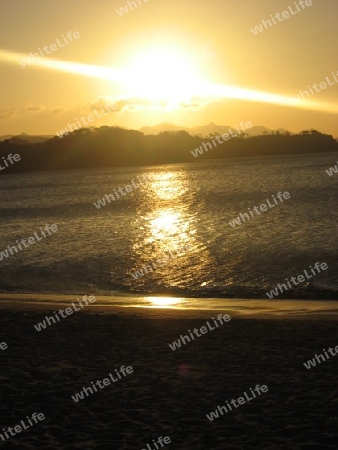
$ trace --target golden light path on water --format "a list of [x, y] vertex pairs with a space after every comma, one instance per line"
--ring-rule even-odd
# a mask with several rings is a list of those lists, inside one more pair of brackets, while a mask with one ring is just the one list
[[[142, 307], [155, 308], [171, 308], [176, 306], [177, 307], [183, 306], [183, 299], [181, 298], [161, 297], [151, 297], [146, 300], [152, 303], [149, 305], [145, 305]], [[141, 306], [140, 304], [139, 307]]]
[[[176, 297], [191, 284], [193, 276], [206, 273], [208, 267], [214, 264], [213, 258], [209, 251], [205, 238], [198, 235], [198, 215], [194, 207], [198, 190], [193, 186], [184, 169], [174, 170], [159, 168], [153, 168], [149, 170], [147, 189], [144, 190], [133, 226], [137, 231], [132, 245], [133, 265], [132, 273], [147, 268], [147, 272], [138, 281], [138, 289], [151, 293], [154, 283], [162, 286], [156, 292], [156, 297], [145, 298], [138, 303], [137, 307], [169, 308], [186, 309], [188, 300]], [[200, 283], [212, 281], [204, 276]], [[173, 292], [173, 296], [164, 295], [169, 291]], [[130, 280], [131, 287], [135, 281]]]
[[[318, 111], [331, 114], [338, 114], [338, 105], [333, 103], [309, 101], [277, 94], [242, 88], [242, 87], [227, 85], [221, 85], [205, 82], [199, 82], [193, 83], [194, 92], [192, 92], [192, 84], [185, 80], [186, 85], [180, 87], [180, 91], [186, 90], [190, 97], [202, 98], [205, 97], [209, 101], [215, 101], [225, 99], [235, 99], [247, 101], [272, 104], [306, 110]], [[53, 70], [90, 77], [107, 80], [122, 84], [126, 82], [130, 85], [132, 79], [135, 84], [132, 94], [136, 96], [139, 91], [140, 99], [145, 97], [142, 88], [142, 83], [137, 82], [137, 73], [129, 69], [119, 69], [66, 61], [62, 61], [44, 57], [32, 59], [31, 55], [0, 49], [0, 61], [12, 64], [19, 64], [25, 58], [31, 60], [24, 70], [28, 70], [33, 67], [50, 70]], [[151, 68], [149, 68], [149, 76], [151, 76]], [[163, 92], [168, 88], [165, 84]], [[149, 100], [148, 96], [145, 100]]]
[[[167, 281], [168, 285], [172, 286], [179, 282], [175, 277], [175, 269], [181, 271], [186, 266], [188, 258], [191, 258], [193, 252], [184, 250], [184, 245], [189, 244], [196, 249], [202, 245], [195, 239], [197, 235], [195, 217], [189, 210], [193, 198], [184, 172], [156, 170], [148, 176], [148, 185], [138, 209], [138, 213], [134, 226], [140, 231], [133, 245], [133, 254], [137, 256], [138, 266], [141, 260], [143, 264], [150, 264], [158, 259], [165, 258], [164, 262], [155, 270], [155, 274], [160, 273]], [[172, 256], [169, 251], [175, 252]]]

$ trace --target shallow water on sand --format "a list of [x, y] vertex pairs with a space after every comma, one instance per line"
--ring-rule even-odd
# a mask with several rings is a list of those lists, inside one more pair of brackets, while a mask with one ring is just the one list
[[226, 312], [232, 318], [259, 318], [278, 319], [282, 318], [293, 319], [313, 319], [338, 320], [338, 301], [296, 300], [235, 299], [213, 298], [185, 298], [179, 297], [122, 295], [116, 296], [97, 296], [89, 302], [85, 296], [45, 294], [0, 294], [0, 310], [16, 309], [35, 312], [43, 311], [48, 315], [70, 307], [76, 312], [81, 311], [92, 314], [114, 314], [135, 315], [139, 316], [145, 313], [147, 317], [200, 317], [206, 317], [210, 319]]
[[[329, 177], [324, 170], [336, 164], [336, 153], [325, 154], [232, 159], [186, 164], [167, 165], [137, 168], [106, 169], [9, 175], [0, 177], [0, 215], [2, 223], [0, 238], [0, 252], [23, 238], [27, 239], [47, 224], [58, 224], [57, 232], [0, 261], [0, 291], [5, 292], [21, 292], [117, 295], [121, 293], [202, 297], [267, 298], [266, 291], [274, 288], [286, 278], [296, 277], [318, 261], [328, 264], [328, 269], [297, 285], [278, 297], [337, 299], [338, 284], [337, 269], [337, 218], [336, 203], [338, 187], [338, 176]], [[291, 198], [233, 228], [228, 222], [269, 200], [280, 192], [290, 192]], [[137, 188], [98, 208], [93, 204], [107, 194], [113, 194], [133, 181], [140, 185], [138, 177], [147, 174], [147, 179]]]

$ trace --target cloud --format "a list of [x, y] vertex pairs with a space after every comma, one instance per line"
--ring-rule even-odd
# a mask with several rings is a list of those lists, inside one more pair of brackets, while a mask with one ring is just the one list
[[55, 109], [51, 109], [50, 112], [54, 114], [59, 114], [57, 113], [65, 112], [66, 110], [61, 108], [57, 108]]
[[116, 114], [131, 113], [144, 110], [155, 110], [159, 111], [180, 110], [198, 110], [203, 108], [208, 104], [214, 101], [213, 99], [201, 98], [193, 98], [189, 101], [172, 104], [164, 100], [150, 100], [145, 98], [133, 97], [115, 97], [108, 96], [104, 97], [100, 97], [87, 104], [82, 107], [72, 109], [59, 106], [49, 106], [29, 104], [20, 109], [16, 108], [9, 108], [0, 110], [0, 119], [8, 119], [34, 113], [43, 115], [54, 114], [69, 116], [74, 116], [74, 119], [81, 115], [86, 116], [92, 114], [94, 110], [101, 114], [104, 113], [105, 117], [112, 114]]
[[6, 109], [0, 110], [0, 119], [5, 119], [13, 117], [18, 111], [16, 108], [10, 108]]
[[97, 110], [106, 109], [113, 111], [115, 110], [116, 103], [108, 99], [109, 98], [100, 97], [100, 98], [92, 102], [89, 106], [89, 111], [93, 111]]
[[201, 109], [202, 106], [203, 105], [197, 102], [192, 102], [188, 103], [184, 102], [179, 103], [179, 105], [180, 109], [191, 109], [196, 110]]
[[40, 106], [27, 106], [25, 109], [25, 111], [29, 112], [30, 111], [39, 111], [44, 110], [44, 107]]
[[97, 110], [98, 112], [103, 111], [107, 114], [119, 113], [128, 112], [132, 112], [137, 110], [152, 109], [159, 109], [166, 110], [168, 107], [168, 103], [163, 100], [156, 101], [143, 98], [137, 98], [133, 97], [127, 98], [126, 97], [122, 98], [101, 97], [94, 101], [82, 111], [83, 114], [87, 114], [93, 111]]
[[213, 101], [212, 99], [202, 98], [197, 98], [197, 97], [185, 102], [180, 102], [173, 104], [170, 102], [163, 100], [154, 101], [141, 98], [132, 98], [116, 100], [115, 102], [118, 106], [117, 111], [131, 111], [143, 109], [153, 109], [165, 111], [172, 110], [199, 110], [204, 108]]
[[57, 107], [47, 108], [47, 107], [43, 105], [39, 105], [33, 106], [35, 105], [30, 105], [25, 108], [24, 112], [42, 112], [46, 114], [57, 114], [63, 112], [67, 112], [67, 110], [63, 108]]
[[102, 97], [92, 102], [89, 107], [89, 111], [95, 111], [104, 110], [105, 114], [122, 112], [124, 111], [137, 109], [144, 106], [148, 104], [148, 102], [142, 99], [128, 98], [117, 98], [113, 99], [106, 97]]

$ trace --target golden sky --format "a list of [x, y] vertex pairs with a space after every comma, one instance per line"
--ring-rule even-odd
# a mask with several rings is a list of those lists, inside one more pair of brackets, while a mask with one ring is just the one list
[[[92, 121], [90, 126], [113, 125], [136, 129], [165, 122], [190, 127], [214, 123], [231, 126], [245, 120], [272, 129], [284, 128], [295, 132], [312, 127], [338, 137], [338, 60], [335, 52], [338, 35], [337, 18], [338, 0], [227, 0], [134, 0], [100, 0], [93, 2], [78, 0], [53, 2], [42, 0], [3, 0], [1, 11], [2, 25], [0, 35], [0, 134], [54, 134], [76, 120], [100, 110], [108, 101], [116, 106], [109, 113]], [[309, 99], [296, 99], [300, 91], [308, 91]], [[261, 21], [269, 19], [272, 25], [264, 27]], [[28, 61], [31, 52], [41, 55]], [[261, 26], [262, 31], [251, 31], [257, 26]]]

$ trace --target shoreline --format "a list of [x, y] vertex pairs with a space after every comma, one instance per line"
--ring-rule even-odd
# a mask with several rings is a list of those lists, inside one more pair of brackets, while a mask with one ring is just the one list
[[[96, 295], [96, 302], [83, 308], [81, 312], [88, 314], [108, 314], [131, 316], [190, 318], [207, 318], [218, 312], [226, 312], [234, 318], [281, 319], [294, 319], [298, 320], [315, 319], [338, 320], [338, 301], [316, 300], [288, 300], [242, 299], [190, 298], [141, 296], [104, 296]], [[33, 312], [50, 311], [62, 306], [69, 307], [78, 297], [74, 295], [34, 294], [0, 294], [0, 310], [21, 310]]]

